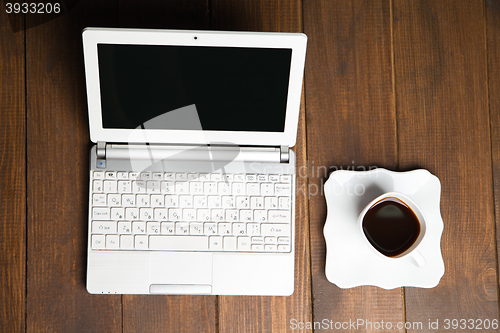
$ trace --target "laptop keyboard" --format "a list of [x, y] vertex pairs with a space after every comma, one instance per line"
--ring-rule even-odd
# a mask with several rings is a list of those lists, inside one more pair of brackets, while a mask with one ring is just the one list
[[197, 173], [91, 171], [92, 202], [91, 215], [91, 246], [93, 250], [225, 251], [246, 252], [291, 252], [292, 218], [291, 204], [292, 182], [292, 175]]

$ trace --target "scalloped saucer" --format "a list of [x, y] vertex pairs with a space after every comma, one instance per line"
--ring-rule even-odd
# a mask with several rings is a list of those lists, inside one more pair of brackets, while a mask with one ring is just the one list
[[[435, 287], [439, 282], [445, 270], [440, 247], [441, 236], [443, 229], [443, 222], [440, 212], [440, 201], [441, 185], [439, 179], [428, 171], [423, 169], [404, 172], [395, 172], [380, 168], [368, 171], [353, 171], [341, 170], [333, 172], [330, 176], [324, 187], [327, 204], [327, 217], [324, 228], [327, 249], [325, 270], [327, 279], [341, 288], [348, 288], [364, 285], [372, 285], [387, 289], [405, 286], [428, 288]], [[376, 254], [363, 239], [359, 229], [356, 224], [358, 216], [365, 206], [381, 194], [392, 191], [401, 192], [409, 197], [419, 206], [427, 221], [427, 232], [418, 247], [420, 253], [424, 256], [426, 263], [423, 267], [418, 267], [409, 257], [397, 258], [384, 258]]]

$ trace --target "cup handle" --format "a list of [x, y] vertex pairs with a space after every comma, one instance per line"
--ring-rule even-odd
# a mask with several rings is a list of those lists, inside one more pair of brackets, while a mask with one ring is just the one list
[[410, 257], [415, 265], [419, 267], [423, 267], [426, 263], [426, 260], [418, 250], [414, 250], [410, 255]]

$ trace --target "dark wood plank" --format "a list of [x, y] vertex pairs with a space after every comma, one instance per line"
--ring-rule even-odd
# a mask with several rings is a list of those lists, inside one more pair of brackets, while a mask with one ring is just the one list
[[[35, 332], [122, 332], [121, 296], [88, 295], [85, 287], [86, 267], [88, 211], [89, 156], [90, 149], [81, 31], [86, 26], [107, 26], [116, 24], [116, 3], [112, 1], [82, 1], [71, 11], [56, 19], [27, 30], [27, 106], [28, 206], [27, 217], [28, 221], [27, 312], [27, 331]], [[43, 20], [43, 15], [28, 15], [27, 20]]]
[[16, 22], [10, 22], [3, 7], [0, 14], [0, 140], [1, 144], [0, 157], [0, 219], [0, 332], [25, 332], [25, 293], [26, 283], [25, 279], [26, 251], [26, 137], [25, 80], [24, 31], [13, 32], [11, 26], [22, 26], [24, 22], [23, 15], [11, 15], [10, 19]]
[[[297, 176], [296, 229], [295, 291], [291, 297], [245, 297], [229, 296], [219, 297], [219, 327], [221, 332], [282, 332], [290, 330], [290, 321], [294, 319], [300, 322], [311, 321], [312, 317], [310, 279], [309, 231], [307, 189], [305, 118], [304, 99], [302, 102], [297, 141], [295, 148], [297, 170], [302, 170], [304, 177]], [[211, 28], [217, 30], [271, 31], [286, 32], [302, 32], [302, 22], [301, 1], [236, 1], [216, 0], [211, 3], [212, 20]]]
[[444, 332], [443, 320], [448, 319], [498, 319], [498, 293], [496, 267], [495, 228], [493, 213], [493, 198], [486, 59], [484, 3], [479, 1], [409, 1], [395, 0], [394, 6], [395, 80], [399, 146], [399, 161], [402, 169], [424, 168], [438, 176], [442, 183], [441, 210], [444, 222], [444, 231], [441, 245], [446, 271], [439, 285], [433, 289], [406, 288], [406, 321], [433, 321], [439, 318], [440, 330]]
[[[306, 72], [307, 148], [310, 177], [310, 200], [311, 250], [314, 314], [314, 321], [319, 322], [325, 319], [343, 323], [350, 320], [363, 319], [373, 322], [389, 321], [395, 324], [404, 319], [401, 289], [387, 291], [376, 287], [366, 286], [343, 290], [328, 281], [325, 276], [325, 244], [323, 228], [326, 217], [326, 204], [321, 190], [327, 177], [327, 170], [346, 169], [362, 170], [374, 166], [396, 169], [397, 165], [396, 129], [392, 79], [391, 36], [391, 1], [304, 1], [304, 30], [309, 38]], [[342, 331], [358, 331], [350, 329]]]
[[[217, 312], [217, 296], [171, 296], [123, 295], [123, 332], [216, 332]], [[120, 1], [118, 5], [118, 26], [124, 28], [186, 29], [209, 29], [209, 11], [207, 1], [203, 0], [186, 2], [182, 0], [170, 1], [153, 0], [155, 1]]]
[[[491, 135], [493, 177], [494, 193], [494, 201], [496, 225], [496, 235], [497, 255], [500, 255], [498, 249], [500, 245], [500, 0], [486, 0], [486, 26], [487, 48], [488, 80], [489, 102], [490, 121]], [[498, 276], [498, 265], [500, 257], [497, 258], [497, 278]]]

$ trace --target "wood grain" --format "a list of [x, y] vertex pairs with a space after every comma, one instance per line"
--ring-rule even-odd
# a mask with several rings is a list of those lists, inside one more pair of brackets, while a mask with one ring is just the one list
[[[394, 12], [395, 77], [400, 166], [404, 169], [424, 168], [439, 177], [442, 185], [441, 202], [441, 211], [444, 222], [444, 231], [441, 245], [446, 271], [438, 286], [433, 289], [406, 288], [406, 319], [411, 322], [439, 319], [442, 326], [445, 319], [498, 319], [498, 294], [494, 216], [487, 83], [484, 2], [426, 1], [413, 2], [394, 0]], [[445, 331], [443, 325], [438, 331]]]
[[486, 0], [486, 22], [487, 52], [488, 85], [489, 109], [491, 134], [490, 132], [492, 148], [492, 159], [494, 194], [494, 200], [496, 227], [496, 236], [497, 258], [497, 280], [498, 278], [498, 264], [500, 260], [500, 255], [498, 248], [500, 245], [500, 0]]
[[23, 15], [11, 15], [11, 23], [3, 8], [0, 15], [0, 166], [0, 232], [0, 332], [25, 332], [26, 246], [26, 120], [25, 97], [25, 82], [24, 31], [13, 32], [11, 27], [22, 27], [24, 23]]
[[[330, 283], [325, 276], [325, 245], [323, 230], [326, 214], [326, 204], [321, 190], [329, 172], [339, 169], [366, 170], [374, 166], [396, 169], [397, 165], [397, 155], [395, 113], [392, 76], [391, 37], [391, 9], [389, 1], [305, 1], [304, 6], [304, 30], [310, 39], [306, 67], [306, 100], [307, 146], [310, 181], [310, 209], [312, 271], [314, 310], [314, 322], [320, 322], [324, 319], [342, 323], [362, 319], [373, 322], [388, 321], [395, 323], [403, 320], [403, 302], [400, 288], [388, 291], [376, 287], [366, 286], [343, 290]], [[364, 327], [360, 327], [360, 331], [371, 331]], [[346, 329], [350, 332], [359, 330]]]
[[[89, 164], [89, 135], [81, 31], [86, 26], [106, 26], [116, 24], [116, 3], [109, 1], [86, 1], [59, 18], [27, 30], [26, 52], [27, 56], [27, 134], [28, 154], [27, 171], [28, 186], [27, 235], [28, 242], [27, 289], [27, 332], [122, 332], [121, 296], [90, 295], [85, 288], [87, 243]], [[37, 14], [27, 15], [27, 20], [44, 19]]]
[[[300, 322], [311, 321], [312, 317], [310, 281], [308, 204], [307, 200], [306, 141], [304, 100], [302, 100], [297, 141], [295, 148], [297, 160], [296, 165], [297, 171], [301, 170], [304, 177], [297, 176], [296, 223], [296, 233], [295, 287], [294, 294], [289, 297], [251, 297], [223, 296], [219, 297], [219, 324], [220, 332], [279, 332], [290, 331], [290, 321], [294, 319]], [[216, 0], [212, 2], [211, 28], [217, 30], [238, 30], [282, 32], [302, 32], [302, 22], [301, 1], [238, 1]]]

